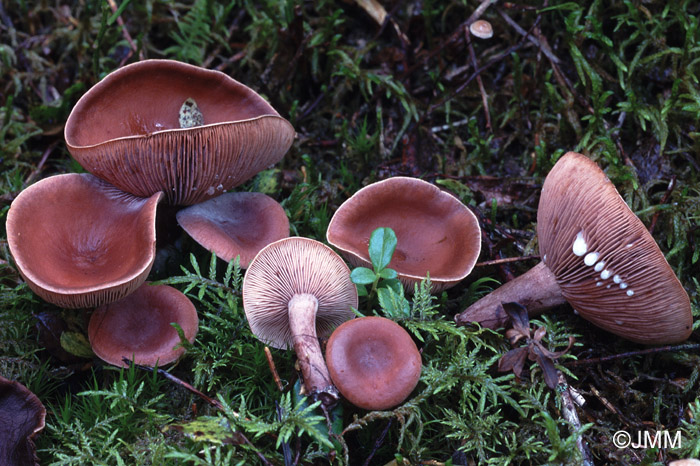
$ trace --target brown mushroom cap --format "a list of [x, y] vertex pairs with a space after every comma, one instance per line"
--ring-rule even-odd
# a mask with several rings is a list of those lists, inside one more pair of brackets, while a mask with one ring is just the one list
[[382, 317], [371, 316], [351, 320], [340, 325], [332, 334], [326, 346], [326, 362], [333, 382], [344, 397], [354, 405], [367, 410], [381, 410], [390, 408], [399, 404], [408, 397], [417, 384], [421, 373], [421, 356], [413, 340], [403, 328], [391, 320]]
[[[70, 114], [65, 127], [66, 144], [73, 157], [88, 171], [137, 196], [148, 196], [163, 190], [170, 204], [190, 205], [216, 196], [244, 182], [264, 168], [279, 161], [291, 146], [294, 134], [291, 124], [277, 113], [262, 97], [246, 86], [222, 73], [170, 60], [145, 60], [121, 68], [111, 73], [82, 96]], [[203, 114], [204, 125], [180, 129], [179, 109], [187, 99], [193, 99]]]
[[122, 358], [133, 359], [135, 363], [151, 366], [168, 364], [178, 359], [186, 350], [180, 346], [174, 349], [180, 342], [179, 335], [171, 323], [179, 323], [187, 340], [193, 342], [198, 329], [198, 317], [194, 304], [179, 290], [166, 285], [154, 285], [144, 284], [136, 291], [122, 300], [99, 307], [92, 313], [88, 328], [88, 335], [94, 353], [101, 359], [116, 366], [127, 367]]
[[92, 307], [120, 299], [133, 291], [145, 281], [155, 259], [155, 218], [157, 205], [163, 193], [157, 193], [148, 198], [134, 197], [89, 174], [65, 174], [46, 178], [23, 190], [13, 202], [7, 216], [8, 244], [20, 273], [32, 290], [47, 301], [66, 308]]
[[289, 221], [282, 206], [272, 198], [262, 193], [240, 192], [231, 192], [181, 210], [177, 214], [177, 220], [182, 227], [195, 241], [227, 262], [240, 255], [240, 265], [245, 268], [259, 251], [268, 244], [289, 236]]
[[245, 312], [252, 331], [259, 339], [276, 348], [285, 349], [292, 347], [293, 343], [292, 335], [289, 325], [289, 303], [295, 295], [305, 294], [314, 296], [318, 302], [316, 325], [316, 331], [319, 337], [328, 337], [339, 324], [354, 317], [353, 307], [357, 307], [358, 300], [356, 286], [350, 281], [350, 269], [337, 254], [327, 246], [315, 240], [299, 237], [291, 237], [274, 242], [262, 249], [250, 264], [244, 279], [242, 294]]
[[45, 423], [46, 409], [34, 393], [18, 382], [9, 380], [0, 375], [0, 464], [8, 466], [17, 466], [38, 465], [33, 439], [44, 427]]
[[475, 36], [482, 39], [487, 39], [493, 37], [493, 30], [492, 26], [489, 21], [483, 20], [478, 20], [469, 25], [470, 33]]
[[553, 273], [564, 297], [582, 317], [613, 333], [634, 341], [650, 344], [674, 343], [685, 340], [692, 330], [692, 315], [688, 296], [654, 240], [643, 224], [628, 207], [613, 185], [595, 163], [580, 154], [569, 152], [558, 161], [545, 180], [539, 204], [537, 229], [541, 254], [546, 265]]
[[435, 291], [449, 288], [463, 279], [471, 272], [480, 252], [481, 234], [477, 219], [471, 211], [455, 197], [420, 179], [407, 177], [394, 177], [363, 187], [340, 206], [332, 217], [327, 232], [327, 241], [340, 250], [354, 266], [369, 266], [368, 244], [371, 233], [378, 227], [391, 227], [399, 240], [390, 266], [397, 271], [400, 280], [411, 289], [429, 273]]

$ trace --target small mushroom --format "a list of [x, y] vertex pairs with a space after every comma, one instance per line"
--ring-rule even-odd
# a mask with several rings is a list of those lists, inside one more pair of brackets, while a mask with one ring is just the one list
[[420, 179], [407, 177], [393, 177], [369, 185], [361, 189], [343, 203], [333, 215], [327, 230], [327, 241], [340, 250], [346, 259], [356, 266], [370, 266], [368, 244], [371, 233], [379, 227], [390, 227], [396, 233], [398, 244], [390, 264], [409, 291], [429, 273], [435, 292], [455, 285], [470, 273], [479, 255], [481, 246], [481, 232], [475, 215], [455, 197]]
[[493, 35], [493, 29], [491, 23], [485, 20], [477, 20], [470, 24], [469, 29], [470, 33], [476, 37], [483, 39], [490, 39]]
[[668, 344], [686, 340], [692, 331], [692, 318], [689, 297], [654, 240], [642, 223], [629, 208], [610, 181], [596, 164], [583, 155], [569, 152], [557, 162], [545, 180], [539, 202], [537, 231], [542, 262], [526, 273], [478, 301], [456, 317], [457, 323], [480, 322], [484, 326], [496, 328], [504, 325], [507, 317], [499, 304], [516, 301], [527, 307], [531, 314], [568, 302], [583, 318], [612, 333], [633, 341], [648, 344]]
[[148, 196], [163, 190], [169, 204], [191, 205], [216, 196], [244, 182], [266, 167], [279, 161], [291, 146], [294, 135], [294, 128], [258, 94], [248, 87], [222, 73], [175, 61], [155, 59], [130, 64], [111, 73], [80, 98], [66, 121], [65, 138], [69, 152], [85, 169], [125, 191], [138, 196]]
[[289, 221], [282, 206], [270, 197], [262, 193], [240, 192], [228, 193], [181, 210], [177, 214], [177, 221], [182, 227], [195, 241], [227, 262], [240, 255], [240, 266], [246, 268], [258, 251], [268, 244], [289, 236]]
[[22, 191], [13, 202], [7, 215], [7, 230], [9, 247], [20, 273], [32, 290], [45, 300], [64, 308], [92, 307], [123, 298], [141, 285], [146, 279], [155, 258], [155, 225], [156, 207], [163, 193], [157, 193], [148, 198], [139, 198], [123, 192], [90, 174], [64, 174], [43, 179]]
[[97, 308], [91, 315], [88, 327], [88, 336], [94, 353], [101, 359], [115, 366], [126, 367], [125, 358], [139, 364], [148, 366], [163, 365], [176, 361], [185, 351], [184, 347], [178, 346], [181, 342], [179, 335], [171, 323], [177, 323], [181, 328], [187, 341], [194, 342], [198, 328], [198, 316], [194, 305], [181, 291], [166, 285], [151, 285], [147, 283], [126, 298]]
[[7, 466], [18, 466], [39, 465], [35, 452], [34, 438], [45, 426], [46, 409], [36, 395], [19, 382], [8, 380], [0, 375], [0, 464]]
[[307, 395], [318, 398], [328, 407], [337, 401], [338, 395], [327, 370], [317, 337], [327, 337], [337, 325], [354, 317], [353, 307], [357, 307], [358, 299], [356, 287], [350, 280], [350, 270], [340, 257], [327, 246], [315, 240], [298, 237], [291, 237], [274, 242], [262, 249], [250, 264], [243, 281], [243, 302], [246, 315], [252, 331], [260, 340], [273, 347], [283, 349], [294, 348], [300, 365]]
[[405, 400], [417, 385], [421, 372], [421, 355], [409, 334], [399, 325], [393, 321], [382, 317], [371, 316], [351, 320], [340, 325], [331, 335], [326, 347], [326, 362], [333, 382], [344, 397], [354, 405], [367, 410], [382, 410], [392, 408]]

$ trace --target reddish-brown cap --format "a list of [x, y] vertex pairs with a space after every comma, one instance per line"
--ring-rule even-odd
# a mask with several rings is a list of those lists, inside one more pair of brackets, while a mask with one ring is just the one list
[[470, 33], [476, 37], [483, 39], [487, 39], [493, 37], [493, 30], [492, 26], [489, 21], [483, 20], [478, 20], [471, 23], [469, 27]]
[[181, 210], [177, 214], [177, 220], [182, 227], [195, 241], [227, 262], [240, 255], [240, 265], [245, 268], [259, 251], [268, 244], [289, 236], [289, 221], [282, 206], [272, 198], [262, 193], [240, 192], [231, 192]]
[[332, 334], [326, 346], [326, 362], [333, 382], [343, 396], [354, 405], [367, 410], [381, 410], [390, 408], [399, 404], [405, 400], [417, 385], [421, 372], [421, 356], [413, 340], [405, 330], [393, 321], [382, 317], [371, 316], [347, 321], [338, 327]]
[[356, 287], [350, 279], [350, 270], [339, 255], [327, 246], [315, 240], [299, 237], [291, 237], [274, 242], [262, 249], [250, 264], [243, 282], [243, 300], [245, 312], [252, 331], [259, 339], [276, 348], [286, 349], [292, 347], [292, 337], [289, 327], [289, 302], [296, 294], [312, 294], [317, 300], [316, 329], [318, 337], [328, 337], [339, 324], [354, 317], [353, 307], [357, 307], [358, 299]]
[[[70, 114], [65, 127], [66, 144], [73, 157], [87, 170], [125, 191], [144, 197], [163, 190], [170, 204], [190, 205], [216, 196], [244, 182], [264, 168], [279, 161], [291, 146], [295, 129], [256, 92], [223, 73], [171, 60], [145, 60], [121, 68], [111, 73], [82, 96]], [[203, 125], [186, 128], [180, 128], [180, 110], [186, 99], [194, 99], [203, 116]]]
[[35, 454], [34, 438], [45, 426], [46, 409], [36, 395], [19, 382], [8, 380], [0, 375], [0, 464], [8, 466], [18, 466], [39, 465], [38, 460]]
[[645, 344], [664, 344], [684, 341], [692, 330], [692, 318], [689, 298], [658, 246], [643, 224], [629, 208], [610, 181], [596, 164], [583, 155], [569, 152], [557, 162], [545, 180], [538, 209], [538, 232], [540, 252], [547, 267], [553, 272], [564, 296], [579, 314], [596, 325], [622, 337]]
[[480, 253], [481, 243], [481, 232], [475, 215], [455, 197], [431, 184], [420, 179], [407, 177], [393, 177], [367, 186], [361, 189], [343, 203], [332, 217], [327, 232], [327, 241], [340, 250], [354, 266], [370, 266], [368, 247], [370, 235], [378, 227], [389, 227], [395, 231], [398, 243], [389, 267], [396, 270], [400, 280], [412, 290], [413, 284], [421, 281], [429, 271], [434, 291], [451, 287], [466, 277], [472, 270]]
[[180, 341], [179, 335], [171, 323], [177, 323], [182, 329], [187, 340], [193, 342], [198, 330], [198, 316], [193, 303], [182, 293], [176, 289], [166, 285], [150, 285], [146, 283], [133, 293], [122, 300], [99, 307], [92, 313], [88, 328], [88, 335], [94, 353], [101, 359], [116, 366], [126, 367], [123, 358], [148, 366], [163, 365], [176, 361], [186, 350], [179, 345]]
[[133, 291], [145, 281], [155, 259], [155, 225], [156, 207], [163, 193], [157, 193], [148, 198], [139, 198], [126, 193], [89, 174], [65, 174], [46, 178], [23, 190], [13, 202], [7, 216], [8, 244], [20, 273], [32, 290], [47, 301], [66, 308], [92, 307], [120, 299]]

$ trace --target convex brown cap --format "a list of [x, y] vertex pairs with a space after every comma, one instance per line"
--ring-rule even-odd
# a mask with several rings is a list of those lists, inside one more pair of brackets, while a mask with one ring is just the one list
[[157, 205], [163, 193], [157, 193], [148, 198], [139, 198], [123, 192], [90, 174], [65, 174], [46, 178], [24, 189], [13, 202], [7, 216], [7, 230], [9, 247], [20, 273], [32, 290], [47, 301], [65, 308], [92, 307], [120, 299], [133, 291], [145, 281], [155, 258], [155, 218]]
[[412, 338], [402, 327], [393, 321], [382, 317], [371, 316], [351, 320], [340, 325], [332, 334], [326, 346], [326, 361], [332, 380], [342, 395], [353, 405], [369, 410], [379, 410], [388, 409], [401, 403], [408, 397], [417, 384], [421, 373], [421, 356]]
[[[171, 60], [143, 60], [112, 72], [83, 95], [71, 112], [65, 126], [65, 138], [70, 153], [88, 171], [137, 196], [149, 196], [162, 190], [170, 204], [190, 205], [216, 196], [244, 182], [266, 167], [279, 161], [291, 146], [294, 135], [294, 128], [256, 92], [223, 73]], [[203, 125], [180, 128], [180, 110], [187, 99], [193, 99], [202, 114]]]
[[477, 20], [469, 26], [470, 33], [475, 36], [482, 39], [487, 39], [493, 37], [493, 29], [491, 23], [485, 20]]
[[545, 180], [539, 204], [537, 230], [542, 260], [555, 276], [564, 297], [581, 316], [598, 326], [630, 340], [646, 343], [672, 343], [687, 339], [692, 329], [692, 315], [688, 296], [654, 240], [644, 225], [629, 208], [610, 181], [594, 162], [580, 154], [569, 152], [558, 161]]
[[0, 464], [7, 466], [26, 466], [39, 464], [35, 453], [34, 438], [45, 426], [46, 409], [36, 395], [19, 382], [8, 380], [0, 375]]
[[293, 346], [303, 375], [307, 395], [320, 398], [327, 407], [338, 400], [337, 390], [333, 385], [324, 360], [317, 336], [327, 337], [337, 325], [354, 317], [353, 307], [357, 307], [358, 300], [357, 289], [350, 279], [350, 270], [339, 255], [327, 246], [315, 240], [298, 237], [291, 237], [274, 242], [262, 249], [250, 264], [243, 281], [243, 302], [246, 315], [252, 331], [259, 339], [273, 347], [285, 349]]
[[88, 335], [94, 353], [101, 359], [116, 366], [127, 367], [123, 358], [141, 365], [151, 366], [168, 364], [178, 359], [186, 349], [180, 345], [179, 335], [171, 323], [177, 323], [183, 331], [185, 338], [190, 342], [194, 342], [198, 329], [198, 317], [194, 304], [179, 290], [166, 285], [150, 285], [146, 283], [133, 293], [122, 300], [99, 307], [92, 313], [88, 327]]
[[420, 179], [407, 177], [394, 177], [368, 185], [361, 189], [343, 203], [332, 217], [327, 232], [327, 241], [340, 250], [354, 266], [370, 266], [368, 244], [371, 233], [379, 227], [388, 227], [394, 230], [398, 243], [389, 267], [395, 269], [399, 279], [412, 290], [414, 284], [420, 282], [429, 272], [434, 291], [445, 289], [455, 285], [470, 273], [479, 255], [481, 246], [481, 232], [475, 215], [455, 197], [431, 184]]
[[177, 221], [194, 240], [208, 250], [227, 262], [240, 255], [240, 264], [244, 269], [259, 251], [265, 246], [275, 241], [289, 236], [289, 222], [283, 207], [272, 198], [262, 193], [242, 192], [230, 192], [181, 210], [177, 214]]

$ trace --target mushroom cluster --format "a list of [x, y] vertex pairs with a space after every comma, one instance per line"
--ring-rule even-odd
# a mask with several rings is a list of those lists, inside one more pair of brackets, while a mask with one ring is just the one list
[[519, 302], [533, 314], [569, 301], [577, 313], [594, 324], [612, 333], [633, 341], [648, 344], [668, 344], [686, 340], [692, 331], [692, 318], [689, 297], [654, 240], [640, 220], [636, 217], [600, 168], [584, 155], [570, 152], [560, 158], [546, 178], [543, 186], [537, 214], [537, 229], [542, 262], [526, 273], [478, 301], [455, 317], [458, 324], [478, 322], [487, 327], [496, 328], [504, 325], [507, 317], [500, 303]]
[[224, 74], [171, 60], [145, 60], [115, 70], [84, 94], [74, 107], [66, 122], [65, 139], [69, 152], [90, 174], [56, 175], [40, 181], [21, 192], [12, 204], [7, 217], [8, 243], [20, 273], [31, 288], [45, 300], [64, 308], [95, 308], [90, 321], [90, 339], [96, 355], [113, 364], [122, 365], [124, 357], [149, 365], [174, 361], [184, 350], [172, 351], [180, 339], [169, 323], [177, 322], [191, 342], [197, 330], [197, 315], [193, 305], [184, 295], [171, 288], [143, 286], [153, 264], [156, 251], [156, 208], [161, 199], [172, 205], [193, 205], [178, 216], [184, 228], [207, 248], [229, 260], [239, 254], [244, 265], [267, 243], [288, 236], [289, 224], [282, 207], [269, 197], [254, 193], [230, 193], [219, 199], [215, 197], [247, 180], [266, 167], [279, 161], [291, 146], [295, 130], [255, 91]]

